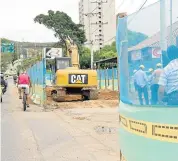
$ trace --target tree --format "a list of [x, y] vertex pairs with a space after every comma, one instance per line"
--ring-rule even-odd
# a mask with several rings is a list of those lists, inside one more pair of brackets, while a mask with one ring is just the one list
[[71, 17], [69, 17], [66, 13], [58, 11], [55, 12], [51, 10], [49, 10], [47, 15], [43, 14], [41, 14], [35, 17], [34, 20], [36, 22], [44, 25], [48, 28], [54, 31], [54, 36], [58, 38], [59, 39], [59, 43], [67, 48], [65, 40], [69, 37], [68, 36], [79, 46], [85, 42], [86, 40], [84, 31], [81, 29], [82, 25], [78, 24], [76, 24], [72, 21]]
[[6, 71], [8, 66], [12, 61], [12, 54], [10, 53], [1, 53], [1, 60], [0, 64], [1, 68], [3, 71], [4, 73]]
[[80, 61], [80, 67], [83, 68], [90, 68], [91, 64], [91, 56], [90, 49], [85, 47], [83, 47], [81, 48]]
[[148, 36], [142, 33], [138, 32], [136, 32], [128, 30], [128, 47], [131, 47], [136, 45], [148, 38]]
[[116, 42], [114, 42], [110, 45], [107, 45], [103, 47], [100, 51], [96, 51], [94, 54], [94, 59], [95, 61], [99, 60], [106, 59], [114, 57], [118, 56], [117, 55], [116, 46]]

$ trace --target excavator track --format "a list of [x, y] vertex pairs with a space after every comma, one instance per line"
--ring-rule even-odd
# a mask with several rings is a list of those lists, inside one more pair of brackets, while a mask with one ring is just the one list
[[66, 93], [67, 92], [63, 89], [58, 89], [54, 91], [52, 91], [52, 99], [57, 102], [61, 102], [65, 101]]
[[98, 98], [98, 91], [96, 90], [91, 90], [89, 93], [89, 100], [97, 100]]
[[84, 88], [82, 91], [82, 96], [84, 100], [97, 100], [98, 98], [98, 90], [95, 88]]

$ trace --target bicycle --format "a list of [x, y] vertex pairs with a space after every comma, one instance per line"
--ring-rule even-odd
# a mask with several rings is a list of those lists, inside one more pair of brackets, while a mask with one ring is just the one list
[[27, 100], [26, 87], [22, 87], [23, 97], [23, 110], [26, 111], [27, 105]]

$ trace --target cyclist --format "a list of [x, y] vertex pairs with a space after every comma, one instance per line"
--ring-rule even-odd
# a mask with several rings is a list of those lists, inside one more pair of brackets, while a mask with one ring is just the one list
[[19, 99], [22, 99], [22, 88], [25, 87], [25, 92], [27, 95], [27, 107], [29, 107], [29, 100], [28, 96], [29, 92], [29, 88], [31, 87], [31, 83], [30, 78], [25, 70], [23, 73], [19, 75], [18, 80], [18, 87], [19, 95]]

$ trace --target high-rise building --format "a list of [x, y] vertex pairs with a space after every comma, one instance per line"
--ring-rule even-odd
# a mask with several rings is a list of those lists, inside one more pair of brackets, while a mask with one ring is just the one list
[[116, 30], [115, 7], [115, 0], [80, 0], [79, 5], [79, 20], [80, 24], [84, 25], [83, 29], [84, 29], [87, 40], [93, 42], [93, 46], [94, 50], [98, 50], [102, 48], [104, 46], [112, 43], [115, 39]]

